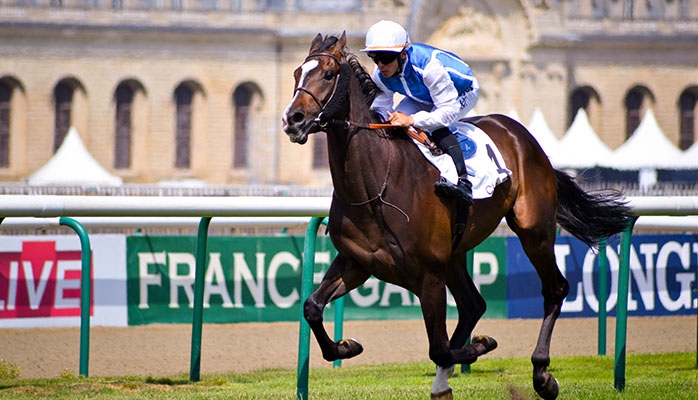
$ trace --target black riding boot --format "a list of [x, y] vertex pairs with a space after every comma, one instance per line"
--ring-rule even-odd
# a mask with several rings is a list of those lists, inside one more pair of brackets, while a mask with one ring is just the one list
[[472, 205], [473, 201], [472, 194], [472, 185], [468, 178], [467, 171], [462, 150], [458, 141], [448, 128], [440, 128], [432, 133], [432, 137], [436, 145], [440, 148], [452, 158], [456, 167], [457, 172], [459, 176], [457, 185], [454, 185], [443, 178], [435, 183], [435, 188], [438, 193], [445, 196], [457, 197], [461, 200], [468, 206]]

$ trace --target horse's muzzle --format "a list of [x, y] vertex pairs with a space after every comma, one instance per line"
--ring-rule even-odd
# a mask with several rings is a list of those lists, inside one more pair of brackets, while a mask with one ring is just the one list
[[295, 143], [304, 144], [307, 142], [309, 134], [316, 132], [318, 129], [317, 125], [314, 120], [309, 120], [305, 118], [305, 115], [299, 112], [291, 113], [283, 115], [282, 122], [283, 129], [288, 136], [291, 142]]

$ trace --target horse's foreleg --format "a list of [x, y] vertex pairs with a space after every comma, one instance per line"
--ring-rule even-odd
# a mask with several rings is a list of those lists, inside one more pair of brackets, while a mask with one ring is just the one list
[[447, 285], [456, 303], [458, 311], [458, 322], [450, 341], [450, 348], [455, 362], [463, 364], [471, 364], [476, 361], [478, 357], [491, 351], [498, 347], [495, 338], [483, 335], [473, 337], [470, 344], [465, 345], [475, 326], [486, 310], [486, 302], [476, 287], [464, 268], [450, 268], [447, 277]]
[[451, 354], [446, 325], [446, 288], [444, 282], [428, 273], [423, 278], [421, 290], [419, 294], [422, 311], [429, 342], [429, 357], [437, 366], [437, 373], [431, 391], [431, 399], [452, 399], [452, 391], [447, 381], [453, 372], [455, 362]]
[[335, 343], [329, 336], [323, 325], [323, 310], [329, 302], [342, 296], [365, 282], [370, 275], [367, 271], [358, 267], [340, 255], [337, 255], [319, 286], [304, 303], [304, 316], [314, 334], [319, 345], [324, 359], [328, 361], [350, 358], [360, 354], [363, 350], [362, 346], [355, 339], [341, 340]]
[[458, 322], [450, 340], [450, 348], [454, 350], [462, 348], [471, 334], [474, 328], [486, 310], [486, 302], [474, 284], [471, 278], [467, 273], [465, 267], [450, 268], [446, 280], [446, 284], [455, 300], [458, 312]]

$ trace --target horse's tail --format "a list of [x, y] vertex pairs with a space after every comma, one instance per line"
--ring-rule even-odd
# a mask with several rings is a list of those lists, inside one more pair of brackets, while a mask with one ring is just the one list
[[557, 213], [557, 220], [561, 227], [591, 247], [597, 246], [599, 240], [616, 234], [626, 229], [633, 214], [624, 197], [617, 191], [590, 193], [585, 191], [566, 173], [556, 169], [555, 174], [558, 200]]

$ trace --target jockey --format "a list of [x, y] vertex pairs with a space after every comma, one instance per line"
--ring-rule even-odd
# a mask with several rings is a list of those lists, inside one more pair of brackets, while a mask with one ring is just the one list
[[[459, 198], [468, 205], [472, 204], [472, 185], [468, 179], [462, 150], [456, 138], [449, 129], [450, 125], [462, 118], [475, 106], [479, 96], [479, 84], [468, 65], [455, 54], [421, 43], [410, 43], [409, 35], [401, 25], [392, 21], [382, 20], [369, 28], [366, 35], [364, 52], [377, 64], [371, 78], [382, 91], [373, 102], [372, 109], [378, 112], [384, 119], [394, 125], [407, 127], [412, 126], [431, 132], [431, 136], [435, 144], [452, 158], [459, 176], [457, 186], [442, 178], [434, 184], [438, 193]], [[393, 96], [396, 92], [406, 96], [393, 110]]]

